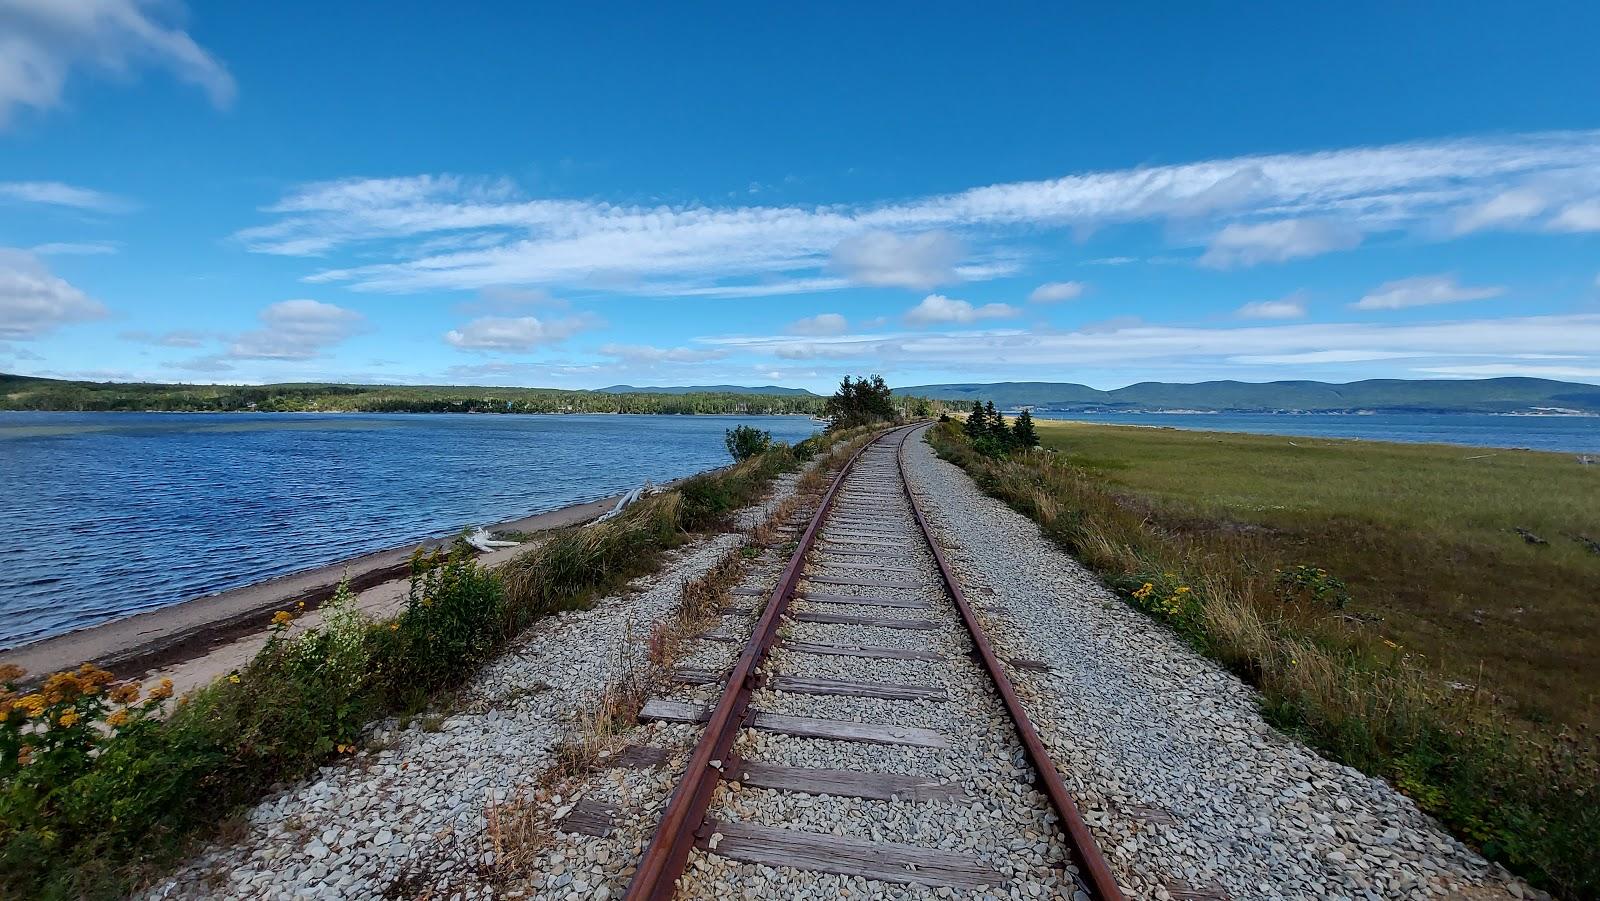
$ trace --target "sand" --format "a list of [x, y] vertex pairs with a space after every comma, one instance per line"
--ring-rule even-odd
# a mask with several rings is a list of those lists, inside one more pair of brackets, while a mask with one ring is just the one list
[[[127, 679], [172, 678], [179, 694], [244, 666], [265, 644], [272, 614], [304, 600], [308, 612], [293, 625], [296, 630], [321, 624], [318, 608], [346, 579], [357, 592], [357, 606], [380, 619], [395, 613], [403, 603], [409, 582], [409, 558], [418, 545], [431, 548], [447, 544], [449, 539], [428, 539], [159, 608], [0, 652], [0, 662], [21, 665], [33, 678], [92, 661]], [[479, 556], [480, 562], [496, 567], [537, 543], [536, 533], [589, 521], [614, 506], [617, 497], [578, 504], [498, 524], [489, 531], [530, 533], [536, 536], [523, 544]]]

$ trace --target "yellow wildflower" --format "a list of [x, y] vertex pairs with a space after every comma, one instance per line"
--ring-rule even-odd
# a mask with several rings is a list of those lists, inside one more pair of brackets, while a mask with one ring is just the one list
[[93, 694], [112, 682], [114, 678], [113, 674], [106, 670], [86, 662], [80, 666], [76, 674], [86, 693]]
[[23, 697], [16, 703], [25, 710], [30, 717], [36, 717], [41, 715], [49, 705], [45, 697], [37, 692]]
[[158, 702], [171, 697], [173, 693], [174, 684], [170, 678], [162, 678], [156, 687], [152, 688], [148, 693], [148, 700]]
[[138, 700], [140, 689], [138, 683], [128, 682], [116, 686], [109, 694], [110, 700], [122, 704], [130, 704]]
[[1188, 593], [1192, 590], [1187, 586], [1180, 586], [1175, 590], [1179, 594], [1183, 594]]
[[124, 710], [118, 710], [109, 715], [106, 720], [107, 724], [113, 728], [120, 728], [128, 723], [130, 719], [128, 711]]
[[58, 722], [63, 727], [70, 727], [74, 725], [79, 721], [80, 717], [76, 710], [69, 709], [60, 715]]
[[228, 681], [233, 684], [240, 684], [240, 678], [237, 673], [231, 673], [228, 677]]
[[42, 687], [42, 692], [47, 701], [52, 704], [67, 702], [74, 700], [83, 694], [84, 686], [77, 676], [70, 672], [58, 672], [47, 677]]
[[19, 666], [7, 663], [9, 664], [0, 664], [0, 682], [10, 682], [20, 678], [27, 672]]
[[276, 627], [283, 627], [288, 625], [294, 618], [292, 614], [287, 611], [280, 611], [274, 614], [272, 621], [272, 625]]
[[399, 626], [397, 622], [392, 622], [389, 626], [390, 631], [394, 632], [398, 630]]

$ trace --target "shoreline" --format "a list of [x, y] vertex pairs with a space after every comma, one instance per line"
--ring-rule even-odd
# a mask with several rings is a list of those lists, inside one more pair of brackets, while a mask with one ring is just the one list
[[[453, 541], [454, 536], [429, 537], [206, 595], [181, 600], [168, 605], [95, 624], [0, 651], [0, 664], [16, 664], [28, 672], [30, 680], [91, 661], [126, 679], [206, 656], [222, 647], [264, 631], [266, 616], [304, 600], [307, 609], [315, 609], [331, 598], [340, 583], [347, 580], [355, 593], [409, 578], [409, 559], [416, 547], [434, 549]], [[490, 532], [544, 532], [589, 521], [610, 509], [623, 496], [619, 495], [581, 502], [485, 526]], [[519, 552], [528, 541], [508, 550]]]

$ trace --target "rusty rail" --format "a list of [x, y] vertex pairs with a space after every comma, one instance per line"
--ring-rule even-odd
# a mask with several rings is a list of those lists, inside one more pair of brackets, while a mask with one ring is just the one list
[[1082, 867], [1092, 893], [1100, 901], [1121, 901], [1123, 895], [1046, 748], [1014, 689], [981, 624], [978, 620], [927, 521], [906, 475], [904, 447], [908, 431], [900, 436], [896, 457], [904, 491], [915, 519], [934, 557], [947, 591], [951, 595], [974, 642], [977, 652], [1003, 700], [1033, 767], [1061, 821], [1072, 849]]
[[720, 764], [727, 760], [739, 731], [749, 720], [749, 700], [758, 678], [758, 667], [776, 637], [778, 626], [803, 572], [805, 559], [842, 484], [864, 451], [891, 432], [860, 447], [835, 476], [771, 595], [752, 636], [730, 674], [726, 688], [690, 758], [685, 773], [674, 792], [623, 898], [627, 901], [670, 901], [696, 840], [721, 773]]
[[866, 449], [879, 441], [896, 438], [896, 459], [902, 485], [916, 521], [936, 561], [944, 585], [955, 602], [986, 669], [1001, 696], [1023, 742], [1027, 755], [1059, 818], [1093, 895], [1100, 901], [1122, 901], [1123, 896], [1018, 697], [935, 538], [906, 479], [904, 456], [905, 440], [917, 425], [887, 432], [857, 450], [833, 480], [772, 593], [752, 637], [732, 670], [720, 699], [626, 891], [624, 901], [671, 901], [690, 854], [702, 835], [705, 814], [739, 730], [750, 723], [749, 699], [757, 684], [759, 666], [776, 637], [777, 630], [803, 572], [805, 560], [840, 488]]

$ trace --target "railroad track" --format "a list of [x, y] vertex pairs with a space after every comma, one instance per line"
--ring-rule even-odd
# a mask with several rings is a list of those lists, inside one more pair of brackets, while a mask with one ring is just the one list
[[658, 697], [644, 704], [642, 720], [706, 724], [627, 890], [627, 899], [711, 898], [751, 892], [736, 885], [742, 878], [760, 884], [755, 897], [785, 897], [819, 891], [836, 897], [854, 876], [897, 885], [886, 897], [975, 895], [1120, 899], [1119, 891], [1014, 690], [1005, 669], [1040, 665], [997, 658], [904, 479], [904, 445], [916, 426], [887, 432], [858, 452], [832, 482], [780, 577], [736, 662], [726, 673], [680, 672], [689, 699]]

